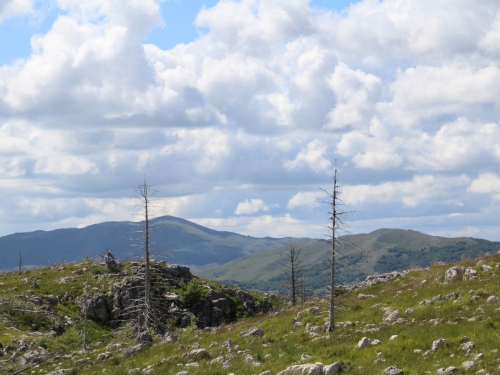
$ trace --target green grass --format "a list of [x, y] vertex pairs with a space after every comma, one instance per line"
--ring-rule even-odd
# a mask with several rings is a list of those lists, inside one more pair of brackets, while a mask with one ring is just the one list
[[[444, 283], [444, 274], [449, 265], [435, 265], [426, 270], [416, 270], [394, 280], [341, 296], [343, 309], [338, 311], [337, 322], [351, 321], [351, 325], [338, 328], [326, 338], [315, 340], [305, 331], [306, 324], [323, 325], [327, 315], [327, 300], [314, 300], [293, 308], [282, 307], [278, 313], [244, 318], [211, 330], [198, 330], [191, 328], [178, 331], [180, 338], [177, 343], [159, 344], [162, 338], [156, 337], [153, 346], [127, 358], [115, 350], [112, 357], [98, 362], [97, 355], [105, 351], [108, 344], [114, 342], [124, 342], [124, 347], [134, 345], [124, 331], [113, 331], [107, 327], [91, 323], [90, 330], [91, 351], [81, 354], [81, 321], [57, 338], [36, 337], [33, 332], [23, 329], [18, 331], [7, 324], [0, 325], [0, 342], [5, 345], [12, 339], [27, 335], [32, 340], [54, 352], [59, 351], [72, 354], [75, 358], [61, 358], [42, 365], [36, 369], [36, 373], [62, 368], [75, 368], [75, 374], [97, 374], [106, 370], [106, 374], [127, 374], [130, 369], [152, 366], [152, 374], [175, 374], [186, 369], [191, 374], [258, 374], [266, 370], [275, 374], [293, 364], [301, 364], [301, 354], [312, 356], [305, 363], [321, 362], [327, 364], [344, 361], [350, 365], [345, 374], [381, 374], [384, 368], [395, 365], [407, 374], [435, 374], [439, 367], [460, 366], [465, 360], [474, 360], [460, 348], [463, 336], [467, 336], [475, 343], [474, 353], [483, 353], [485, 358], [476, 361], [477, 365], [471, 373], [483, 368], [489, 373], [498, 373], [500, 340], [500, 303], [488, 304], [485, 299], [491, 295], [500, 296], [500, 273], [495, 270], [484, 272], [476, 265], [476, 261], [469, 260], [459, 263], [464, 266], [475, 266], [480, 279], [466, 281], [462, 280]], [[66, 265], [61, 272], [57, 268], [34, 270], [22, 274], [10, 273], [1, 279], [1, 295], [11, 297], [28, 289], [19, 280], [25, 277], [39, 276], [46, 286], [36, 291], [36, 295], [65, 293], [64, 287], [77, 295], [87, 275], [77, 275], [79, 281], [73, 284], [58, 284], [51, 281], [73, 272], [82, 265]], [[232, 354], [231, 367], [224, 369], [221, 363], [212, 363], [208, 360], [199, 360], [200, 367], [185, 367], [189, 360], [183, 356], [196, 341], [201, 348], [208, 349], [213, 359], [223, 355], [225, 362]], [[383, 307], [400, 310], [407, 323], [394, 325], [383, 322]], [[436, 302], [432, 305], [419, 306], [420, 302], [440, 294], [446, 295], [456, 292], [460, 298]], [[253, 326], [262, 327], [266, 333], [264, 337], [241, 338], [238, 333]], [[304, 327], [296, 327], [291, 321], [300, 312], [312, 306], [320, 306], [320, 313], [316, 315], [304, 312], [301, 321]], [[446, 339], [446, 346], [426, 356], [414, 352], [417, 348], [424, 352], [430, 349], [433, 341], [442, 338]], [[357, 342], [364, 336], [382, 341], [382, 345], [358, 349]], [[56, 308], [58, 312], [79, 319], [75, 304], [69, 303]], [[244, 362], [247, 352], [263, 365], [254, 368]], [[244, 354], [233, 347], [230, 351], [220, 345], [229, 338]], [[113, 281], [105, 278], [91, 282], [105, 291], [104, 286]], [[500, 262], [500, 255], [493, 255], [484, 259], [494, 266]], [[90, 359], [85, 365], [74, 367], [74, 359]], [[356, 296], [361, 293], [376, 296], [360, 301]], [[370, 326], [379, 330], [371, 333], [365, 331]], [[404, 314], [407, 308], [413, 308], [414, 314]], [[378, 356], [387, 362], [374, 364]], [[14, 286], [20, 288], [15, 293], [8, 292]], [[396, 340], [390, 341], [391, 335], [400, 335]], [[1, 319], [9, 321], [9, 316], [0, 315]], [[466, 374], [461, 368], [456, 374]]]

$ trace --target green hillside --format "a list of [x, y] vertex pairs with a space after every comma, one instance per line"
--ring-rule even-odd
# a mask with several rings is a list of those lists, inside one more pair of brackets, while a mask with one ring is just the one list
[[[340, 240], [346, 245], [339, 249], [338, 267], [339, 283], [348, 284], [365, 279], [368, 275], [424, 267], [440, 261], [447, 262], [473, 258], [500, 250], [500, 242], [492, 242], [480, 239], [468, 238], [447, 238], [428, 235], [412, 230], [388, 229], [380, 229], [370, 233], [344, 236]], [[223, 265], [199, 271], [200, 276], [225, 283], [237, 285], [243, 288], [264, 291], [283, 291], [286, 278], [283, 273], [284, 257], [287, 247], [270, 249], [260, 253], [232, 261]], [[329, 265], [326, 261], [330, 258], [331, 245], [327, 241], [310, 239], [296, 243], [303, 261], [306, 286], [317, 295], [325, 293], [330, 273]]]
[[[154, 336], [152, 345], [141, 346], [134, 354], [130, 352], [136, 345], [126, 329], [113, 329], [105, 324], [89, 321], [89, 350], [81, 351], [83, 319], [75, 300], [82, 296], [83, 283], [90, 279], [92, 289], [99, 288], [107, 297], [108, 284], [117, 283], [116, 276], [102, 273], [102, 266], [88, 261], [83, 264], [70, 264], [33, 270], [0, 274], [0, 373], [11, 374], [17, 373], [85, 375], [106, 373], [110, 375], [135, 374], [197, 375], [234, 373], [240, 375], [263, 374], [272, 375], [323, 373], [306, 370], [282, 372], [291, 366], [301, 366], [305, 369], [317, 364], [332, 365], [332, 373], [359, 375], [382, 374], [390, 367], [398, 368], [390, 374], [416, 375], [429, 374], [498, 374], [500, 335], [500, 253], [477, 260], [468, 260], [453, 264], [436, 264], [427, 269], [415, 270], [386, 282], [353, 291], [340, 296], [337, 301], [336, 326], [334, 332], [325, 332], [325, 322], [328, 315], [328, 300], [315, 298], [294, 307], [275, 306], [274, 311], [249, 317], [239, 317], [236, 322], [227, 322], [218, 327], [198, 329], [194, 326], [173, 329], [171, 333], [177, 339], [169, 341], [162, 336]], [[245, 337], [240, 334], [254, 327], [261, 331], [260, 335]], [[446, 277], [451, 266], [456, 266], [456, 277]], [[220, 286], [209, 282], [206, 287], [216, 291]], [[31, 285], [36, 280], [41, 288], [31, 290]], [[68, 283], [57, 281], [69, 277], [76, 277]], [[47, 301], [55, 297], [60, 302], [50, 305]], [[21, 312], [15, 306], [25, 306]]]

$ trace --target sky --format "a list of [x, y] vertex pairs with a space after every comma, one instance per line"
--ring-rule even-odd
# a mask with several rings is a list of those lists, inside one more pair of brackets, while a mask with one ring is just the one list
[[500, 4], [497, 0], [373, 0], [349, 1], [315, 0], [0, 0], [0, 234], [85, 226], [100, 222], [133, 220], [138, 209], [133, 189], [146, 179], [157, 191], [157, 214], [182, 217], [217, 230], [227, 230], [254, 236], [301, 236], [321, 238], [326, 232], [323, 226], [329, 217], [322, 189], [331, 189], [332, 174], [336, 164], [344, 205], [352, 213], [346, 220], [352, 233], [368, 232], [380, 228], [399, 228], [452, 237], [464, 235], [500, 241]]

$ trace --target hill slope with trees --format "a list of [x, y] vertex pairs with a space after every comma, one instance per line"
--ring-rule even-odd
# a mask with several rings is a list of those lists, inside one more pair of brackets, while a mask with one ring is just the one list
[[[411, 230], [389, 229], [380, 229], [367, 234], [350, 235], [341, 237], [341, 241], [347, 245], [338, 250], [338, 267], [339, 283], [343, 285], [361, 281], [369, 275], [415, 268], [426, 267], [437, 262], [448, 262], [474, 258], [500, 250], [500, 242], [493, 242], [481, 239], [467, 238], [447, 238], [429, 235]], [[287, 278], [283, 271], [286, 261], [286, 246], [267, 250], [256, 255], [251, 255], [199, 272], [200, 276], [225, 283], [237, 285], [244, 288], [263, 291], [275, 291], [284, 290]], [[295, 244], [302, 260], [306, 286], [316, 294], [324, 294], [330, 277], [329, 254], [331, 247], [330, 243], [324, 240], [308, 239]]]

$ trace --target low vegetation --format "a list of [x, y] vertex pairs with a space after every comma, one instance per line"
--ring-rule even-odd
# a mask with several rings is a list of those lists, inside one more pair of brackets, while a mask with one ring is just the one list
[[[89, 327], [90, 351], [81, 351], [82, 318], [76, 299], [81, 295], [84, 281], [90, 280], [91, 289], [107, 290], [114, 278], [94, 275], [95, 263], [71, 264], [27, 271], [22, 273], [11, 272], [0, 276], [0, 294], [2, 301], [0, 312], [0, 339], [4, 354], [0, 359], [0, 372], [11, 373], [34, 364], [26, 373], [47, 373], [59, 369], [74, 374], [128, 374], [132, 373], [173, 374], [186, 371], [190, 374], [260, 374], [267, 371], [275, 375], [292, 365], [320, 362], [325, 364], [344, 363], [342, 374], [382, 374], [385, 369], [393, 365], [407, 374], [437, 374], [439, 369], [457, 367], [456, 374], [475, 373], [480, 370], [490, 374], [498, 373], [500, 362], [500, 277], [500, 255], [495, 254], [476, 260], [467, 260], [454, 264], [437, 264], [425, 269], [416, 269], [388, 281], [342, 294], [342, 306], [334, 332], [324, 331], [328, 316], [327, 300], [315, 298], [294, 307], [275, 305], [274, 311], [241, 318], [234, 322], [197, 330], [195, 325], [174, 329], [165, 336], [153, 337], [153, 345], [143, 347], [137, 353], [128, 355], [124, 349], [133, 347], [136, 343], [129, 336], [127, 323], [117, 330], [90, 320]], [[52, 295], [68, 298], [52, 306], [50, 314], [58, 319], [45, 321], [36, 316], [19, 314], [9, 307], [23, 296], [32, 294], [43, 298]], [[182, 285], [178, 293], [188, 303], [200, 297], [200, 281]], [[38, 365], [27, 360], [33, 352], [58, 354], [57, 356]], [[457, 277], [445, 280], [446, 271], [455, 265], [463, 267]], [[245, 337], [240, 334], [254, 327], [264, 330], [263, 334]], [[61, 283], [56, 280], [76, 276], [76, 281]], [[469, 371], [462, 366], [466, 361], [475, 364]], [[369, 344], [365, 347], [358, 347], [364, 336]], [[39, 284], [39, 289], [33, 289], [34, 280]]]

